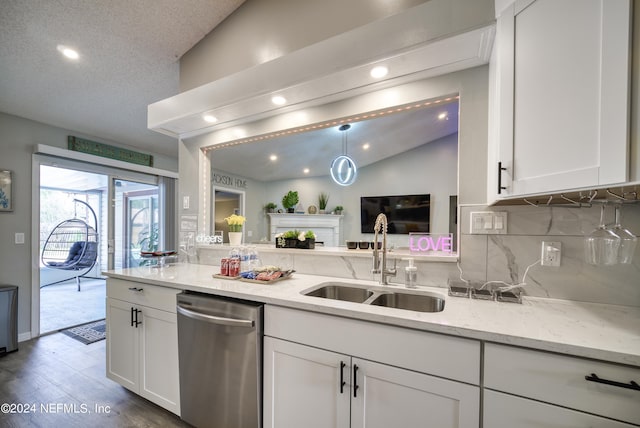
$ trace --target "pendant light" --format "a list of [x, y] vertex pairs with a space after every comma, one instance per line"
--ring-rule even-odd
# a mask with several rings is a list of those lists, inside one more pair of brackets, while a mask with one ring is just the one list
[[347, 186], [353, 184], [357, 176], [357, 167], [355, 163], [347, 154], [347, 133], [351, 126], [348, 123], [339, 127], [339, 131], [343, 132], [342, 143], [342, 152], [343, 154], [335, 158], [332, 162], [330, 168], [331, 177], [338, 185]]

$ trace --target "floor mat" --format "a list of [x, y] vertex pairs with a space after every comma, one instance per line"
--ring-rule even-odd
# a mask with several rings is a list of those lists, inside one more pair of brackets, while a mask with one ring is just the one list
[[62, 333], [79, 341], [85, 344], [90, 344], [102, 340], [106, 338], [106, 324], [104, 319], [98, 321], [92, 322], [71, 328], [67, 329], [61, 331]]

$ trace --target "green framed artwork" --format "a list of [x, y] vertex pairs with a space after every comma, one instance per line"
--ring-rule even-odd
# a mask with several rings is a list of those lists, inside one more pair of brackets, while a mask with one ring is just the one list
[[12, 172], [7, 170], [0, 170], [0, 212], [8, 212], [13, 211]]

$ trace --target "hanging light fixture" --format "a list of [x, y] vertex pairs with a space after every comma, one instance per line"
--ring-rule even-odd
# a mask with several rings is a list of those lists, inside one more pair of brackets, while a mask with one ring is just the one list
[[343, 154], [335, 158], [332, 162], [330, 168], [330, 173], [333, 180], [338, 184], [342, 186], [348, 186], [354, 183], [357, 176], [357, 167], [355, 163], [347, 154], [347, 133], [351, 126], [352, 125], [346, 124], [339, 127], [339, 131], [343, 132], [342, 143], [342, 152]]

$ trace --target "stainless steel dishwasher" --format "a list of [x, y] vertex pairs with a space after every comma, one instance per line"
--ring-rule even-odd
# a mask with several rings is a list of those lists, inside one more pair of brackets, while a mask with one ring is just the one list
[[263, 307], [261, 303], [215, 297], [209, 295], [186, 291], [177, 295], [179, 362], [181, 419], [199, 428], [253, 428], [262, 426], [262, 359]]

